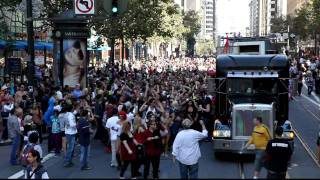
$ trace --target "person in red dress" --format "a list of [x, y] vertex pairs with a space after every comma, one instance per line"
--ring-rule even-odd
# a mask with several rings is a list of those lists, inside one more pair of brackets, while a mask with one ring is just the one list
[[123, 126], [122, 127], [122, 132], [120, 136], [120, 142], [121, 140], [120, 149], [120, 157], [122, 161], [122, 164], [120, 174], [120, 179], [125, 179], [124, 174], [127, 169], [130, 164], [131, 166], [131, 176], [132, 178], [136, 178], [137, 174], [136, 176], [137, 169], [136, 171], [136, 147], [138, 144], [138, 143], [134, 138], [130, 130], [131, 128], [131, 124], [128, 122], [124, 122]]

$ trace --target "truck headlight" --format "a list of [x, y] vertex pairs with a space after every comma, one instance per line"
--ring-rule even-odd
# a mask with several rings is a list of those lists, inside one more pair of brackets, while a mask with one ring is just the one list
[[213, 133], [213, 137], [230, 137], [231, 135], [231, 131], [229, 130], [214, 130]]
[[282, 138], [289, 139], [293, 139], [294, 137], [294, 133], [292, 132], [283, 132]]

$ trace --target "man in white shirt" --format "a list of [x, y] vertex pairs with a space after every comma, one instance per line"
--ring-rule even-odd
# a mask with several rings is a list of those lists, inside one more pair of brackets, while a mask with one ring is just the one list
[[108, 130], [111, 144], [112, 158], [111, 163], [111, 167], [118, 167], [118, 164], [116, 158], [117, 146], [118, 140], [118, 136], [120, 136], [120, 126], [118, 123], [119, 119], [120, 120], [117, 114], [118, 114], [117, 109], [113, 109], [113, 113], [112, 117], [108, 118], [106, 123], [106, 127]]
[[190, 128], [193, 123], [190, 119], [185, 119], [182, 123], [184, 130], [180, 131], [177, 135], [174, 141], [173, 146], [173, 152], [172, 152], [174, 163], [176, 158], [179, 162], [180, 171], [181, 179], [194, 179], [198, 178], [198, 161], [201, 156], [200, 148], [199, 145], [199, 141], [207, 137], [208, 135], [208, 131], [207, 131], [203, 121], [201, 120], [199, 121], [202, 127], [202, 132], [199, 132]]
[[65, 127], [65, 132], [67, 143], [67, 152], [65, 158], [64, 167], [71, 167], [73, 166], [72, 159], [72, 153], [74, 149], [76, 136], [77, 132], [77, 128], [76, 119], [75, 115], [71, 112], [72, 110], [72, 106], [71, 106], [67, 108], [66, 118]]

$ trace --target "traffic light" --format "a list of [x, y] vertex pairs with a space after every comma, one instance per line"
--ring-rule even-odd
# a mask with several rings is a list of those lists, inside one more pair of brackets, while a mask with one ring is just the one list
[[117, 15], [119, 10], [118, 4], [118, 0], [112, 0], [112, 6], [111, 7], [112, 15]]
[[127, 11], [128, 5], [129, 0], [103, 0], [102, 3], [103, 7], [109, 16], [110, 15], [114, 16], [118, 15], [121, 15]]

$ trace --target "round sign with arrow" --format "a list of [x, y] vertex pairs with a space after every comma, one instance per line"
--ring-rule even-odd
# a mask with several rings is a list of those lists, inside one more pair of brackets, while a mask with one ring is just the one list
[[75, 14], [81, 15], [85, 15], [94, 14], [94, 0], [75, 0]]

